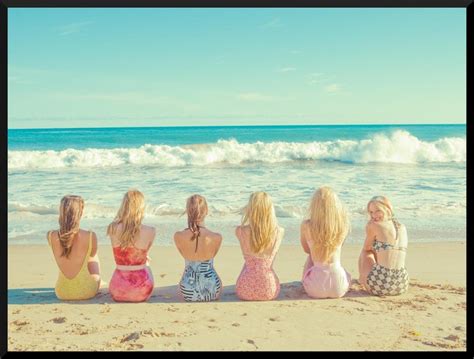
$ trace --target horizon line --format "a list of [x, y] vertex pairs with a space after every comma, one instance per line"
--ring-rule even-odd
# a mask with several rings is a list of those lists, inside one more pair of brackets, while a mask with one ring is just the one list
[[467, 123], [386, 123], [382, 124], [378, 123], [360, 123], [352, 124], [343, 123], [339, 124], [289, 124], [285, 125], [281, 124], [273, 125], [264, 124], [238, 125], [172, 125], [150, 126], [118, 126], [76, 127], [40, 127], [28, 128], [24, 127], [12, 128], [7, 128], [7, 130], [49, 130], [56, 129], [60, 130], [73, 129], [115, 129], [138, 128], [223, 128], [230, 127], [228, 128], [237, 127], [302, 127], [335, 126], [413, 126], [448, 126], [467, 125]]

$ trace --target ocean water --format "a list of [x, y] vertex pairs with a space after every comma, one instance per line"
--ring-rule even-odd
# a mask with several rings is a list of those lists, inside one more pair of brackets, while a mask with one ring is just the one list
[[156, 244], [171, 245], [173, 233], [186, 227], [186, 216], [182, 215], [187, 197], [197, 192], [207, 198], [210, 211], [206, 224], [208, 228], [222, 232], [225, 245], [237, 245], [233, 228], [240, 223], [242, 211], [252, 191], [267, 191], [273, 199], [278, 221], [286, 229], [285, 243], [299, 244], [299, 225], [307, 216], [307, 209], [314, 190], [323, 185], [329, 185], [337, 192], [351, 215], [352, 229], [347, 242], [362, 243], [364, 239], [364, 227], [367, 220], [365, 209], [367, 202], [373, 195], [385, 195], [390, 198], [400, 221], [406, 224], [410, 242], [466, 240], [466, 125], [359, 125], [339, 126], [270, 126], [60, 129], [8, 130], [8, 240], [10, 244], [44, 243], [47, 230], [57, 228], [59, 201], [64, 194], [79, 194], [85, 199], [85, 208], [81, 227], [95, 230], [101, 243], [108, 243], [105, 233], [106, 226], [113, 220], [125, 190], [135, 187], [144, 193], [147, 206], [144, 223], [157, 227]]

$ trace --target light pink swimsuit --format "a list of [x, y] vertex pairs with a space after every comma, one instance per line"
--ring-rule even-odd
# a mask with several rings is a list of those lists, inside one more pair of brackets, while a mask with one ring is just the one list
[[278, 251], [281, 241], [280, 235], [278, 236], [275, 242], [271, 254], [263, 255], [257, 255], [246, 252], [244, 256], [245, 261], [244, 266], [237, 280], [235, 289], [238, 297], [243, 300], [263, 301], [275, 299], [279, 295], [280, 289], [280, 283], [278, 278], [272, 267], [275, 256]]
[[117, 267], [114, 272], [111, 280], [109, 284], [109, 291], [113, 299], [120, 302], [140, 302], [145, 301], [151, 296], [154, 286], [154, 282], [151, 270], [147, 265], [147, 250], [134, 247], [128, 247], [123, 249], [119, 247], [113, 247], [114, 256]]
[[331, 263], [322, 263], [316, 262], [314, 263], [309, 255], [304, 268], [302, 281], [304, 289], [309, 296], [315, 298], [338, 298], [344, 296], [348, 290], [351, 282], [351, 275], [340, 265], [340, 246], [336, 251]]

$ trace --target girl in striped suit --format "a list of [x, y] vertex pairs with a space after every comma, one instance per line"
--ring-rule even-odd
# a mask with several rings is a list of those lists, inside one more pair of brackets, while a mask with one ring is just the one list
[[181, 231], [175, 232], [174, 239], [177, 248], [185, 260], [185, 268], [179, 285], [180, 293], [185, 301], [210, 301], [219, 299], [222, 289], [222, 283], [217, 273], [214, 268], [213, 259], [217, 253], [222, 243], [222, 237], [219, 233], [213, 232], [206, 227], [204, 221], [208, 211], [207, 203], [204, 197], [196, 194], [187, 199], [186, 207], [186, 211], [188, 219], [188, 227]]

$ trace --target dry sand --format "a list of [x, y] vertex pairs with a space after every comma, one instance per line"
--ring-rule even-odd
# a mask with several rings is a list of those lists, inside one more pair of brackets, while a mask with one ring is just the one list
[[[274, 267], [282, 284], [279, 299], [269, 302], [243, 302], [235, 296], [234, 285], [243, 263], [239, 247], [223, 247], [215, 259], [215, 267], [223, 281], [224, 291], [220, 301], [204, 303], [185, 303], [177, 296], [177, 286], [185, 263], [174, 247], [156, 247], [151, 250], [151, 266], [155, 279], [155, 291], [147, 303], [115, 303], [108, 294], [106, 282], [95, 299], [81, 302], [60, 302], [53, 293], [58, 269], [47, 245], [9, 246], [8, 255], [8, 351], [29, 350], [152, 350], [213, 350], [323, 350], [338, 351], [421, 350], [425, 351], [466, 350], [466, 242], [410, 244], [407, 259], [407, 268], [411, 278], [409, 291], [401, 296], [383, 298], [367, 295], [355, 281], [344, 298], [336, 299], [311, 299], [305, 293], [299, 281], [306, 256], [298, 246], [282, 246], [275, 260]], [[344, 245], [341, 264], [356, 278], [359, 246]], [[114, 267], [111, 246], [100, 246], [99, 251], [104, 282], [110, 280]]]

